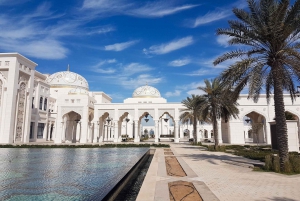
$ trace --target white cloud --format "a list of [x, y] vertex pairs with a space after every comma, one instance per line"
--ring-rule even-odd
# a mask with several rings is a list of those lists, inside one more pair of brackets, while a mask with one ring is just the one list
[[116, 28], [112, 26], [104, 26], [106, 27], [94, 28], [96, 30], [93, 30], [89, 32], [88, 31], [88, 35], [99, 34], [103, 34], [117, 30], [116, 29]]
[[130, 41], [121, 43], [117, 43], [110, 45], [105, 46], [105, 50], [108, 51], [121, 51], [128, 48], [133, 45], [139, 42], [138, 40], [132, 40], [134, 41]]
[[194, 95], [192, 94], [197, 95], [204, 95], [202, 94], [206, 93], [201, 90], [197, 89], [194, 89], [187, 91], [188, 96], [189, 95]]
[[2, 39], [0, 39], [1, 48], [8, 51], [12, 51], [19, 52], [26, 55], [38, 58], [45, 59], [60, 59], [65, 58], [68, 52], [68, 49], [63, 46], [59, 41], [52, 39], [45, 39], [37, 41], [6, 41]]
[[133, 10], [128, 13], [131, 15], [143, 17], [161, 17], [173, 14], [178, 12], [196, 7], [197, 5], [192, 5], [174, 6], [170, 5], [170, 2], [163, 1], [159, 1], [159, 2], [148, 3], [144, 6]]
[[195, 20], [192, 20], [188, 21], [188, 26], [192, 27], [193, 28], [206, 24], [214, 22], [228, 17], [233, 14], [231, 10], [232, 10], [232, 7], [236, 7], [242, 9], [246, 7], [247, 7], [247, 2], [244, 0], [239, 0], [222, 8], [219, 8], [211, 12], [209, 12], [202, 16], [197, 17]]
[[111, 59], [106, 61], [108, 62], [106, 63], [116, 63], [118, 61], [115, 59]]
[[228, 10], [224, 11], [218, 11], [210, 12], [202, 16], [197, 17], [195, 21], [193, 22], [192, 26], [193, 28], [216, 21], [220, 20], [229, 16], [232, 14], [231, 10]]
[[199, 70], [191, 72], [192, 73], [187, 73], [183, 75], [192, 76], [199, 76], [210, 75], [219, 74], [219, 71], [214, 71], [216, 70], [212, 71], [211, 69], [207, 70], [209, 69], [199, 69]]
[[[100, 77], [103, 80], [108, 81], [115, 80], [111, 83], [122, 86], [123, 88], [130, 89], [134, 89], [138, 87], [138, 86], [145, 85], [146, 83], [154, 85], [159, 83], [163, 81], [163, 78], [160, 76], [156, 76], [146, 73], [148, 72], [152, 70], [153, 70], [153, 68], [147, 65], [138, 63], [130, 63], [126, 65], [121, 64], [123, 63], [119, 63], [114, 59], [110, 59], [106, 60], [102, 60], [95, 65], [90, 68], [90, 70], [96, 72], [104, 74], [108, 74]], [[108, 68], [104, 69], [104, 67], [112, 64], [116, 65], [112, 68]]]
[[170, 64], [167, 65], [175, 67], [179, 67], [184, 66], [190, 63], [192, 61], [188, 58], [182, 58], [184, 59], [180, 59], [174, 60], [168, 63]]
[[[163, 78], [161, 77], [156, 77], [149, 74], [141, 74], [134, 78], [124, 77], [120, 77], [119, 80], [120, 84], [125, 88], [130, 89], [135, 89], [140, 86], [145, 85], [147, 82], [150, 85], [155, 85], [161, 82], [162, 82]], [[118, 84], [117, 82], [116, 84]]]
[[107, 64], [110, 64], [118, 62], [115, 60], [117, 59], [111, 59], [109, 60], [102, 60], [95, 65], [90, 68], [91, 70], [91, 71], [104, 74], [112, 74], [116, 72], [116, 69], [112, 68], [108, 68], [104, 69], [103, 66]]
[[177, 2], [166, 1], [160, 0], [161, 1], [149, 2], [145, 3], [140, 1], [135, 2], [126, 0], [113, 0], [115, 1], [107, 0], [84, 0], [82, 7], [83, 11], [87, 9], [94, 11], [92, 13], [88, 13], [95, 16], [100, 15], [100, 16], [121, 15], [128, 15], [137, 17], [141, 17], [152, 18], [161, 17], [174, 14], [184, 10], [187, 10], [195, 7], [199, 5], [182, 5], [178, 6], [174, 4]]
[[193, 82], [189, 84], [185, 85], [176, 86], [176, 90], [180, 90], [182, 94], [182, 92], [184, 92], [189, 96], [193, 94], [197, 95], [201, 95], [204, 93], [200, 91], [202, 90], [196, 89], [200, 86], [204, 86], [204, 80], [203, 80], [199, 82]]
[[[68, 36], [88, 35], [106, 33], [115, 29], [111, 26], [107, 26], [92, 28], [84, 28], [87, 21], [82, 19], [78, 20], [78, 15], [71, 20], [61, 20], [65, 13], [59, 14], [50, 10], [51, 6], [51, 3], [47, 2], [40, 4], [35, 10], [28, 10], [28, 12], [16, 13], [12, 14], [10, 11], [6, 14], [0, 14], [0, 22], [1, 26], [0, 33], [0, 50], [9, 51], [16, 51], [27, 56], [44, 59], [61, 59], [66, 57], [69, 52], [69, 50], [63, 42], [63, 38]], [[0, 4], [8, 3], [6, 1], [0, 0]]]
[[158, 54], [156, 55], [164, 54], [177, 50], [190, 45], [194, 43], [193, 37], [192, 36], [188, 36], [177, 40], [174, 40], [168, 43], [163, 43], [165, 44], [151, 46], [147, 51], [147, 49], [143, 49], [143, 51], [146, 55], [149, 54]]
[[181, 91], [180, 90], [176, 90], [173, 92], [168, 92], [164, 95], [167, 97], [173, 97], [180, 96], [181, 95]]
[[228, 47], [229, 46], [228, 43], [228, 41], [232, 38], [226, 35], [220, 35], [218, 36], [217, 37], [217, 43], [221, 45], [221, 46]]
[[153, 70], [152, 68], [144, 64], [136, 63], [131, 63], [123, 67], [123, 74], [127, 75], [131, 75], [139, 73]]

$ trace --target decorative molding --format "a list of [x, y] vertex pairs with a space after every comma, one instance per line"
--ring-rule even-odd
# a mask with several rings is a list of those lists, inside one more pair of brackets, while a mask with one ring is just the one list
[[0, 74], [0, 79], [4, 81], [5, 83], [7, 80], [7, 79], [1, 71]]
[[82, 119], [83, 113], [83, 107], [62, 107], [61, 110], [62, 116], [63, 116], [68, 113], [73, 112], [71, 111], [78, 113], [81, 117]]
[[25, 112], [25, 108], [26, 90], [26, 83], [24, 82], [20, 84], [18, 100], [18, 110], [16, 120], [17, 120], [16, 127], [16, 137], [15, 141], [20, 141], [22, 140], [23, 128], [24, 116]]
[[19, 77], [18, 83], [21, 84], [19, 83], [23, 82], [27, 85], [28, 80], [22, 75]]

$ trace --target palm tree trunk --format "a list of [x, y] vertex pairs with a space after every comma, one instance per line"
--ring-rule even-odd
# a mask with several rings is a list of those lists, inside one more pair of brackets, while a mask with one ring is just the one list
[[193, 132], [194, 142], [197, 142], [197, 119], [194, 114], [193, 125]]
[[215, 145], [215, 149], [216, 151], [219, 144], [218, 131], [218, 121], [217, 123], [216, 112], [214, 108], [213, 110], [213, 114], [212, 118], [213, 124], [213, 130]]
[[283, 172], [285, 168], [285, 164], [288, 160], [288, 145], [287, 128], [285, 114], [285, 108], [283, 96], [282, 79], [279, 72], [276, 69], [272, 70], [272, 71], [274, 83], [274, 103], [275, 109], [276, 125], [276, 129], [278, 145], [280, 161], [280, 168], [282, 172]]

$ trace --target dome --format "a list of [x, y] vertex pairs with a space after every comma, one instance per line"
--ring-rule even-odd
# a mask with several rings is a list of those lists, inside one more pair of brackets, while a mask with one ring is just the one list
[[161, 96], [159, 91], [155, 88], [151, 86], [146, 85], [144, 86], [138, 87], [133, 93], [133, 98], [160, 98]]
[[76, 87], [78, 88], [74, 88], [69, 91], [68, 94], [74, 94], [72, 95], [83, 94], [89, 94], [89, 93], [86, 89], [80, 88]]
[[66, 87], [75, 88], [80, 88], [84, 89], [88, 91], [89, 89], [88, 83], [85, 78], [78, 74], [73, 72], [67, 71], [61, 71], [63, 72], [58, 72], [51, 75], [46, 79], [46, 83], [48, 83], [51, 87], [56, 88], [62, 88]]

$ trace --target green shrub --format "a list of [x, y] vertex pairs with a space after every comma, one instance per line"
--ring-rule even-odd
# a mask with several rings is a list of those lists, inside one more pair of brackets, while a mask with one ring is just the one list
[[[300, 157], [297, 155], [293, 155], [293, 154], [289, 156], [289, 160], [285, 163], [285, 168], [282, 173], [288, 173], [286, 174], [296, 173], [300, 173]], [[265, 165], [263, 169], [280, 173], [280, 161], [279, 156], [275, 155], [267, 155], [265, 158]]]
[[273, 157], [272, 163], [273, 161], [273, 171], [278, 172], [280, 172], [280, 161], [279, 156], [273, 156], [272, 159]]
[[154, 143], [150, 145], [153, 147], [164, 147], [168, 148], [171, 146], [168, 144], [164, 144], [158, 143], [160, 144], [154, 144]]
[[293, 173], [293, 168], [289, 160], [288, 159], [285, 163], [283, 172], [286, 173], [291, 174], [289, 173]]
[[273, 163], [272, 159], [273, 161], [272, 155], [266, 155], [265, 158], [265, 164], [264, 169], [268, 171], [274, 170], [273, 169]]
[[208, 151], [212, 151], [225, 152], [226, 150], [226, 146], [224, 145], [218, 145], [216, 149], [215, 150], [215, 146], [213, 145], [209, 145], [207, 146], [208, 150]]
[[191, 145], [198, 146], [203, 146], [202, 143], [203, 142], [190, 142]]
[[296, 155], [290, 155], [289, 158], [290, 163], [292, 167], [294, 173], [300, 173], [300, 157]]

